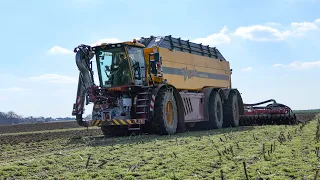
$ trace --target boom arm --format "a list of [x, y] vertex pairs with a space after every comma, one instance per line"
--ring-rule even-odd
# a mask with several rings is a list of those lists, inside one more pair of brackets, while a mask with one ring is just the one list
[[76, 116], [77, 123], [81, 126], [86, 126], [87, 128], [88, 124], [85, 120], [84, 122], [82, 116], [83, 113], [84, 101], [86, 97], [86, 105], [89, 104], [88, 95], [88, 91], [91, 87], [95, 86], [93, 76], [92, 65], [90, 61], [94, 56], [94, 54], [91, 47], [86, 45], [81, 44], [73, 50], [76, 54], [75, 58], [79, 71], [79, 76], [77, 94], [76, 102], [74, 105], [72, 115]]

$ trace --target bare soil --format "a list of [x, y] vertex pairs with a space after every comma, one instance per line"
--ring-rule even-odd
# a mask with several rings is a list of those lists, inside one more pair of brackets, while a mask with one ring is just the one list
[[0, 135], [0, 145], [3, 144], [10, 144], [10, 145], [22, 143], [26, 143], [37, 142], [45, 140], [51, 140], [59, 138], [78, 138], [86, 136], [92, 136], [103, 135], [101, 129], [85, 129], [81, 130], [77, 129], [76, 130], [70, 129], [71, 130], [60, 131], [56, 131], [40, 132], [23, 134], [6, 134]]
[[75, 122], [77, 121], [65, 121], [61, 122], [57, 122], [39, 123], [26, 124], [8, 125], [0, 126], [0, 134], [15, 133], [21, 132], [40, 131], [51, 130], [62, 129], [77, 128], [81, 127]]

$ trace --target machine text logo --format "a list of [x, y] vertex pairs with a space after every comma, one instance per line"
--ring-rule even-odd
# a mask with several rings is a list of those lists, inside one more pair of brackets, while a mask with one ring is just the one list
[[194, 67], [193, 70], [188, 70], [188, 68], [186, 67], [181, 69], [183, 73], [184, 79], [185, 82], [186, 80], [191, 78], [197, 76], [197, 71]]

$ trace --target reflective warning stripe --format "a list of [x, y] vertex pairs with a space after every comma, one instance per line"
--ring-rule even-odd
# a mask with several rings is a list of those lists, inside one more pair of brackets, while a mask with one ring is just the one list
[[112, 122], [113, 120], [113, 124], [119, 125], [121, 124], [117, 121], [119, 120], [113, 119]]
[[114, 125], [125, 125], [140, 124], [144, 124], [144, 119], [128, 119], [124, 120], [122, 119], [113, 119], [111, 124]]
[[127, 123], [123, 120], [121, 119], [119, 120], [122, 125], [126, 125]]
[[91, 126], [101, 126], [102, 125], [104, 121], [102, 120], [92, 120], [90, 123]]
[[98, 127], [102, 126], [105, 121], [106, 120], [92, 120], [90, 123], [91, 126], [98, 126]]
[[153, 93], [150, 103], [150, 111], [153, 111], [154, 109], [155, 96]]
[[130, 119], [126, 119], [128, 120], [125, 120], [127, 124], [133, 124], [133, 123]]
[[98, 124], [102, 121], [98, 120], [97, 120], [95, 124], [94, 125], [94, 126], [98, 126]]
[[78, 114], [82, 114], [82, 102], [81, 104], [82, 101], [81, 96], [78, 96], [77, 99], [77, 106]]
[[[112, 122], [108, 125], [124, 125], [141, 124], [145, 124], [145, 119], [112, 119], [112, 121], [108, 120], [107, 120], [107, 122]], [[90, 125], [93, 126], [99, 126], [99, 127], [103, 125], [103, 124], [106, 120], [92, 120], [91, 122], [90, 120]]]

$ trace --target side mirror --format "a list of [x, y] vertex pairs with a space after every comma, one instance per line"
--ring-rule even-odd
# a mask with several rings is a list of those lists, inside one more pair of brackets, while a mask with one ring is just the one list
[[110, 71], [110, 68], [107, 64], [105, 67], [105, 70]]

